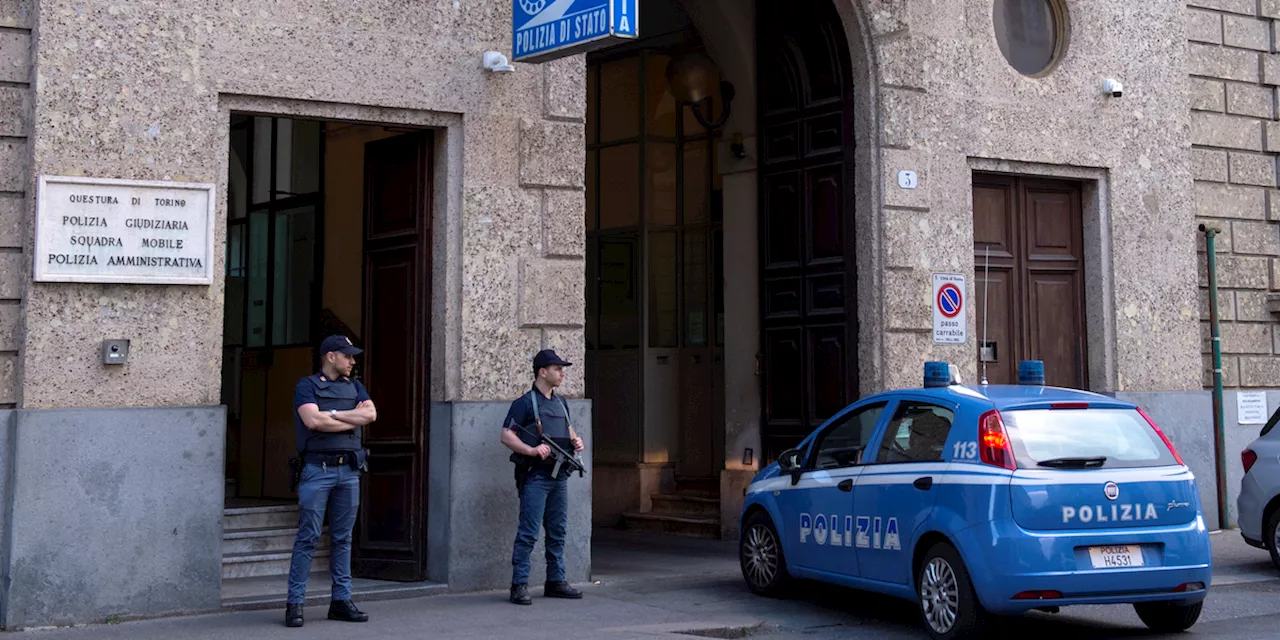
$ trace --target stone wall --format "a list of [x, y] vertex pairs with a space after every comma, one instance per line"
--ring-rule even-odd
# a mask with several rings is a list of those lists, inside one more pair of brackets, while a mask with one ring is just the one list
[[[1280, 56], [1273, 36], [1280, 19], [1280, 0], [1188, 0], [1184, 13], [1189, 41], [1190, 106], [1191, 110], [1196, 212], [1199, 221], [1222, 229], [1216, 240], [1224, 383], [1227, 387], [1274, 387], [1280, 379], [1280, 338], [1276, 323], [1277, 316], [1268, 310], [1269, 292], [1280, 291], [1280, 224], [1280, 193], [1277, 189], [1276, 153], [1280, 152], [1280, 124], [1276, 108], [1276, 88], [1280, 83]], [[1198, 252], [1204, 385], [1213, 385], [1209, 319], [1209, 296], [1204, 239]]]
[[34, 24], [33, 0], [0, 0], [0, 148], [0, 408], [15, 406], [20, 400], [20, 380], [19, 353], [22, 341], [22, 302], [28, 270], [24, 252], [29, 227], [26, 214], [30, 186], [28, 137], [30, 133], [32, 28]]
[[[323, 105], [352, 105], [387, 114], [383, 121], [424, 120], [408, 113], [460, 117], [462, 125], [449, 131], [460, 151], [437, 166], [436, 198], [457, 209], [438, 219], [437, 246], [449, 247], [447, 262], [437, 262], [433, 333], [440, 346], [432, 400], [498, 400], [521, 393], [530, 380], [529, 359], [540, 346], [552, 346], [577, 363], [584, 353], [583, 253], [584, 69], [582, 56], [543, 65], [517, 65], [514, 74], [493, 74], [480, 66], [484, 50], [510, 50], [511, 4], [373, 2], [356, 6], [337, 0], [311, 2], [140, 0], [133, 2], [38, 0], [40, 22], [34, 56], [41, 80], [34, 95], [33, 174], [216, 182], [215, 273], [224, 272], [228, 131], [227, 97], [278, 99], [282, 115], [315, 112]], [[65, 284], [32, 286], [26, 308], [22, 400], [25, 408], [206, 405], [219, 403], [224, 281], [206, 287]], [[105, 372], [98, 358], [98, 342], [105, 337], [132, 338], [130, 364]], [[16, 298], [10, 269], [3, 269], [0, 298]], [[565, 392], [581, 396], [581, 376], [572, 376]], [[19, 207], [19, 219], [32, 219], [34, 205]]]

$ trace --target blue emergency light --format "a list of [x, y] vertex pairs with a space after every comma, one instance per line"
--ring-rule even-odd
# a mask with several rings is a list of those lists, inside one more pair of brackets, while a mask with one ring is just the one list
[[930, 361], [925, 363], [924, 372], [924, 388], [930, 388], [945, 387], [950, 385], [952, 381], [951, 369], [949, 363], [945, 362]]
[[1020, 385], [1045, 385], [1045, 378], [1044, 365], [1043, 361], [1037, 360], [1028, 360], [1019, 362], [1018, 375], [1018, 381]]

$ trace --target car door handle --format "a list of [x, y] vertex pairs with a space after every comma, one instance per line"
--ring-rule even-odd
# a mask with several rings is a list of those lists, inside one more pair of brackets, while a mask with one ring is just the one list
[[919, 478], [912, 483], [918, 489], [924, 491], [931, 489], [933, 482], [933, 478], [928, 476]]
[[853, 479], [846, 479], [837, 484], [838, 488], [842, 491], [848, 492], [852, 490], [853, 484]]

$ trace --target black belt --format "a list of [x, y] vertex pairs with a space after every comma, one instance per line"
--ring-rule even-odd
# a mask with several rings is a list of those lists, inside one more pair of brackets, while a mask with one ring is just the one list
[[309, 464], [336, 465], [350, 464], [355, 457], [355, 452], [346, 451], [328, 453], [308, 452], [305, 458], [305, 462]]

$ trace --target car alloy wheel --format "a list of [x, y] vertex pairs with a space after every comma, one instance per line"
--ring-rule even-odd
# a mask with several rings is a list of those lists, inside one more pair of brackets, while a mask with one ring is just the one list
[[762, 524], [756, 524], [749, 530], [743, 550], [745, 568], [749, 578], [755, 586], [766, 587], [772, 583], [778, 572], [778, 544], [774, 533], [766, 526]]
[[920, 586], [921, 605], [927, 622], [936, 634], [946, 634], [954, 627], [959, 614], [958, 585], [954, 571], [944, 558], [934, 557], [926, 566]]

